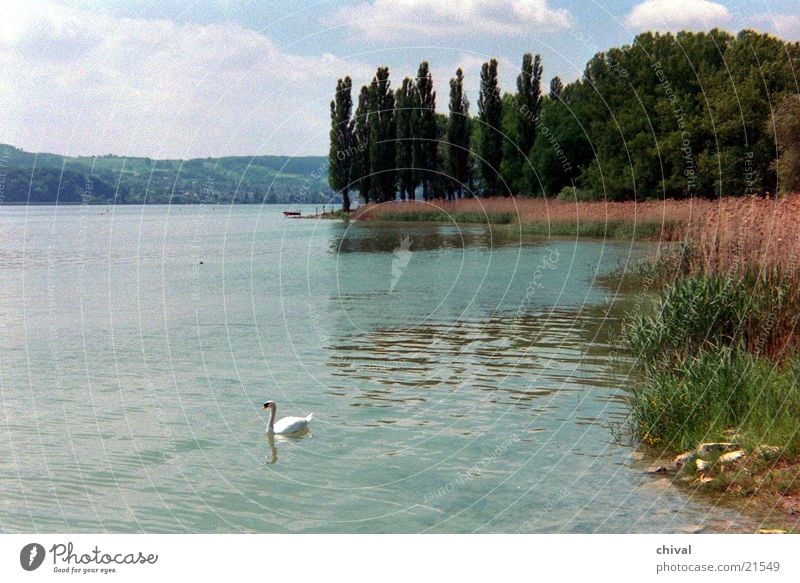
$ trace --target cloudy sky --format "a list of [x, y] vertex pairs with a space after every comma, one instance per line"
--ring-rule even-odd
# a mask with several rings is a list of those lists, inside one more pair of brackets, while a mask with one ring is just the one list
[[722, 28], [735, 31], [746, 28], [768, 31], [790, 40], [800, 40], [800, 0], [713, 1], [709, 0], [462, 0], [451, 2], [440, 0], [271, 1], [257, 0], [0, 0], [0, 143], [10, 143], [27, 150], [70, 154], [107, 154], [178, 158], [227, 155], [277, 154], [292, 155], [324, 154], [327, 150], [328, 106], [337, 78], [349, 73], [358, 87], [369, 80], [377, 65], [388, 65], [395, 82], [415, 72], [420, 59], [430, 61], [441, 108], [446, 104], [447, 81], [458, 66], [464, 68], [474, 112], [480, 63], [492, 56], [500, 60], [502, 85], [511, 91], [523, 52], [541, 53], [547, 80], [556, 74], [566, 81], [578, 79], [588, 58], [600, 50], [629, 43], [638, 31]]

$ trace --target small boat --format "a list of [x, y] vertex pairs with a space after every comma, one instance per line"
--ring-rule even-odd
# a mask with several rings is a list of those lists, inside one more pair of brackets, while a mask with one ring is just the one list
[[283, 211], [283, 213], [284, 217], [291, 218], [298, 218], [302, 215], [300, 211], [292, 210], [288, 210], [290, 211]]

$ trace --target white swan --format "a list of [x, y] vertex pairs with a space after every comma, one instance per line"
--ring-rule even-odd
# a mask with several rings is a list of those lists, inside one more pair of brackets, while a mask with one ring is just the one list
[[275, 422], [276, 408], [276, 404], [272, 401], [268, 401], [263, 404], [263, 409], [269, 409], [270, 411], [266, 432], [269, 434], [287, 434], [296, 433], [307, 428], [308, 424], [313, 418], [313, 412], [305, 417], [285, 417]]

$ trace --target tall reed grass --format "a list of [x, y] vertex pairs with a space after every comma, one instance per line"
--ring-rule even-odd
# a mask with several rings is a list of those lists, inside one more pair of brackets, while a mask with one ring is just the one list
[[707, 207], [709, 203], [705, 201], [690, 203], [680, 201], [616, 202], [587, 202], [573, 203], [557, 200], [507, 197], [464, 199], [456, 201], [423, 201], [395, 202], [365, 205], [356, 211], [354, 218], [360, 220], [439, 222], [453, 222], [457, 224], [510, 224], [520, 226], [522, 233], [549, 236], [565, 236], [652, 239], [672, 241], [685, 238], [692, 215], [697, 212], [697, 207]]
[[800, 255], [800, 193], [794, 193], [776, 201], [750, 197], [723, 198], [695, 215], [687, 230], [687, 240], [691, 240], [693, 249], [692, 270], [700, 273], [721, 272], [741, 273], [751, 269], [762, 270], [779, 270], [794, 278], [797, 274]]
[[651, 311], [632, 314], [626, 328], [627, 343], [647, 371], [645, 384], [632, 390], [630, 428], [634, 436], [647, 443], [674, 450], [691, 449], [701, 441], [719, 440], [735, 434], [738, 446], [753, 448], [766, 444], [780, 447], [784, 456], [793, 461], [800, 457], [800, 282], [796, 259], [800, 246], [800, 198], [796, 195], [777, 201], [724, 199], [688, 226], [687, 246], [680, 258], [681, 266], [666, 264], [658, 268], [676, 274], [664, 287]]
[[[756, 197], [726, 197], [718, 199], [652, 200], [641, 202], [613, 202], [609, 201], [577, 202], [539, 198], [506, 197], [502, 198], [473, 198], [454, 201], [418, 201], [373, 203], [359, 207], [354, 214], [356, 220], [370, 220], [507, 224], [512, 223], [531, 227], [530, 232], [600, 236], [628, 236], [637, 228], [648, 230], [651, 236], [662, 241], [690, 241], [693, 247], [693, 269], [702, 272], [735, 269], [743, 270], [747, 266], [779, 266], [788, 271], [796, 270], [800, 252], [800, 193], [794, 193], [777, 200], [767, 200]], [[624, 230], [619, 225], [629, 225]], [[570, 230], [563, 225], [572, 225]]]
[[707, 348], [730, 347], [778, 362], [791, 354], [798, 344], [797, 324], [800, 317], [800, 290], [796, 276], [777, 270], [763, 272], [748, 268], [746, 272], [736, 275], [715, 273], [703, 274], [694, 273], [666, 286], [652, 312], [634, 314], [628, 329], [628, 340], [631, 348], [647, 366], [654, 367], [678, 363]]

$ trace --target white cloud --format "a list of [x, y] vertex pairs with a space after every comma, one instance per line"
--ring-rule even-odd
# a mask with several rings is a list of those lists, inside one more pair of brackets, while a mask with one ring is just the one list
[[795, 14], [773, 14], [766, 16], [760, 16], [753, 19], [756, 24], [755, 28], [765, 28], [773, 32], [782, 38], [789, 41], [796, 41], [800, 40], [800, 16]]
[[571, 15], [566, 9], [552, 9], [546, 0], [463, 0], [459, 2], [444, 2], [436, 0], [372, 0], [339, 9], [334, 18], [335, 23], [345, 25], [367, 38], [397, 41], [446, 36], [460, 36], [474, 34], [510, 35], [537, 34], [570, 27]]
[[266, 36], [234, 24], [177, 24], [173, 21], [124, 18], [77, 10], [47, 2], [13, 1], [3, 1], [3, 19], [0, 23], [0, 122], [3, 132], [2, 142], [62, 153], [109, 153], [180, 157], [230, 153], [319, 153], [327, 140], [327, 104], [333, 92], [336, 78], [345, 74], [368, 76], [369, 67], [345, 61], [332, 55], [304, 56], [284, 52]]
[[[474, 115], [478, 113], [477, 105], [479, 94], [481, 66], [491, 58], [468, 53], [457, 55], [454, 63], [431, 63], [431, 70], [435, 89], [437, 93], [437, 111], [447, 114], [449, 105], [449, 81], [455, 74], [456, 68], [461, 68], [464, 75], [464, 89], [470, 103], [470, 113]], [[516, 90], [516, 78], [520, 71], [521, 61], [516, 63], [510, 61], [502, 57], [497, 57], [499, 82], [500, 87], [503, 92]]]
[[626, 18], [626, 24], [634, 29], [655, 31], [706, 30], [727, 25], [731, 21], [731, 16], [727, 8], [720, 4], [707, 0], [647, 0], [635, 6]]

